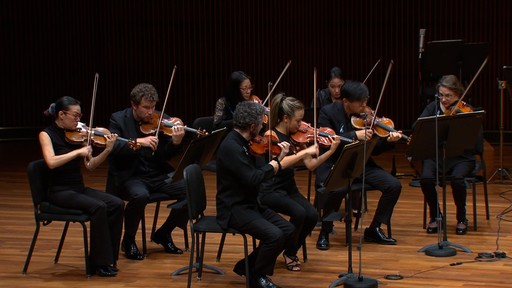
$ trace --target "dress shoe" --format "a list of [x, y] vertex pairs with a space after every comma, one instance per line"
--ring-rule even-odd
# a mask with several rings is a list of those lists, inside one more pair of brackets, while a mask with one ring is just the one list
[[467, 229], [468, 221], [466, 220], [462, 221], [459, 221], [456, 226], [456, 234], [459, 235], [463, 235], [467, 234], [468, 227]]
[[152, 238], [152, 241], [163, 246], [166, 253], [175, 254], [183, 254], [183, 252], [180, 248], [176, 247], [169, 233], [163, 231], [159, 229], [154, 234]]
[[262, 288], [279, 288], [279, 286], [278, 286], [271, 281], [271, 279], [266, 276], [262, 276], [260, 277], [256, 277], [256, 279], [252, 280], [251, 279], [252, 284], [251, 287]]
[[396, 245], [396, 240], [390, 237], [387, 237], [384, 233], [380, 227], [374, 227], [370, 228], [370, 227], [365, 229], [364, 234], [364, 240], [370, 242], [374, 242], [379, 244], [392, 245]]
[[95, 271], [96, 275], [103, 277], [113, 277], [117, 275], [118, 273], [119, 272], [112, 270], [110, 266], [106, 265], [104, 266], [97, 266]]
[[330, 248], [329, 237], [328, 233], [321, 232], [319, 235], [316, 245], [316, 248], [320, 250], [327, 250]]
[[123, 239], [122, 243], [121, 248], [125, 253], [126, 258], [133, 260], [142, 260], [144, 259], [144, 255], [142, 255], [137, 246], [135, 242], [136, 241], [131, 241]]
[[233, 272], [240, 276], [246, 276], [245, 263], [245, 259], [240, 259], [236, 264], [233, 269]]

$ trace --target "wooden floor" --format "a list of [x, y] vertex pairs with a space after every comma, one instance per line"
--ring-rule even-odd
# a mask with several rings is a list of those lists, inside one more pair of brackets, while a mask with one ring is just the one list
[[[25, 170], [28, 162], [41, 156], [36, 142], [27, 141], [22, 143], [1, 142], [0, 172], [0, 287], [7, 287], [186, 287], [187, 275], [170, 276], [171, 272], [188, 264], [189, 252], [179, 256], [165, 254], [159, 245], [149, 242], [149, 253], [145, 261], [130, 261], [121, 256], [118, 265], [120, 272], [116, 278], [103, 278], [95, 276], [88, 279], [84, 276], [83, 246], [79, 224], [72, 224], [59, 263], [53, 265], [53, 259], [62, 227], [61, 223], [54, 223], [41, 229], [37, 245], [27, 274], [22, 276], [21, 272], [34, 230], [33, 210]], [[363, 275], [379, 280], [380, 286], [391, 287], [511, 287], [512, 263], [510, 258], [489, 262], [474, 262], [477, 253], [497, 251], [497, 242], [500, 250], [512, 254], [512, 230], [511, 215], [504, 215], [504, 221], [499, 222], [496, 216], [506, 209], [510, 208], [512, 196], [512, 185], [494, 183], [489, 185], [491, 219], [486, 221], [483, 200], [483, 187], [478, 185], [478, 231], [470, 231], [466, 236], [455, 236], [454, 206], [450, 195], [448, 199], [448, 240], [472, 249], [472, 253], [459, 252], [456, 256], [444, 258], [429, 257], [417, 251], [423, 246], [437, 243], [437, 235], [427, 235], [422, 228], [422, 195], [420, 189], [409, 186], [410, 177], [402, 177], [403, 190], [393, 216], [393, 236], [399, 241], [397, 246], [386, 246], [363, 243], [361, 256], [354, 246], [353, 270], [357, 273], [361, 262]], [[318, 227], [307, 241], [309, 261], [303, 264], [301, 272], [293, 272], [285, 270], [282, 257], [278, 258], [273, 281], [284, 287], [327, 287], [348, 269], [344, 223], [335, 223], [335, 234], [331, 238], [332, 248], [326, 252], [315, 249]], [[193, 279], [193, 287], [245, 287], [244, 279], [230, 270], [243, 253], [241, 237], [228, 236], [222, 260], [215, 263], [215, 255], [219, 241], [219, 236], [211, 235], [207, 239], [205, 263], [217, 266], [226, 272], [224, 276], [205, 272], [202, 280]], [[394, 151], [378, 157], [378, 161], [388, 171], [391, 167], [391, 159], [395, 154], [398, 173], [411, 173], [403, 155], [403, 149], [398, 147]], [[86, 183], [94, 188], [104, 189], [107, 167], [101, 166], [98, 170], [86, 174]], [[208, 193], [209, 213], [215, 213], [215, 174], [205, 171]], [[372, 191], [369, 195], [369, 212], [363, 221], [365, 226], [373, 214], [379, 193]], [[297, 179], [302, 192], [307, 193], [307, 171], [298, 172]], [[512, 167], [512, 146], [506, 145], [504, 167]], [[183, 248], [183, 234], [177, 230], [173, 236], [176, 243]], [[387, 280], [383, 277], [388, 274], [401, 274], [404, 280]], [[493, 154], [494, 165], [488, 169], [489, 177], [499, 163], [497, 153]], [[149, 205], [146, 211], [148, 220], [153, 216], [154, 205]], [[468, 198], [468, 218], [472, 220], [472, 199]], [[358, 243], [361, 236], [358, 232], [353, 235], [353, 241]], [[165, 218], [167, 210], [163, 208], [160, 221]], [[506, 192], [507, 200], [499, 196]], [[455, 262], [463, 263], [462, 265], [450, 266]]]

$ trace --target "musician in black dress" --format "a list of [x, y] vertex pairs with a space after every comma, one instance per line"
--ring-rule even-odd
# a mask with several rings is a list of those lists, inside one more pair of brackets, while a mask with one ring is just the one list
[[[263, 157], [251, 155], [250, 140], [257, 136], [263, 125], [264, 108], [261, 104], [249, 101], [240, 102], [235, 111], [233, 121], [233, 128], [220, 145], [217, 152], [217, 193], [216, 197], [217, 215], [217, 221], [224, 229], [231, 227], [259, 239], [259, 245], [249, 256], [251, 287], [277, 287], [268, 276], [273, 274], [276, 259], [283, 250], [285, 244], [291, 237], [295, 227], [271, 209], [260, 206], [257, 199], [260, 186], [262, 182], [273, 177], [281, 169], [286, 169], [280, 162], [287, 153], [290, 145], [284, 142], [278, 144], [281, 149], [281, 153], [269, 162], [264, 161]], [[245, 275], [244, 258], [234, 266], [234, 272], [240, 275]]]
[[64, 96], [51, 105], [45, 114], [54, 118], [54, 122], [48, 127], [39, 133], [39, 140], [45, 162], [50, 169], [48, 198], [50, 202], [61, 207], [80, 210], [90, 215], [90, 260], [91, 270], [100, 276], [111, 277], [117, 275], [118, 271], [116, 264], [119, 253], [119, 246], [122, 228], [124, 203], [121, 199], [106, 193], [85, 186], [81, 170], [82, 160], [87, 169], [92, 171], [104, 161], [112, 150], [118, 135], [106, 135], [106, 146], [101, 153], [96, 156], [92, 156], [92, 146], [82, 145], [85, 143], [71, 143], [66, 140], [65, 131], [76, 131], [80, 119], [82, 115], [79, 101], [69, 96]]
[[[339, 67], [333, 67], [329, 72], [329, 76], [326, 82], [327, 88], [321, 89], [317, 91], [317, 95], [316, 99], [317, 103], [316, 107], [319, 109], [328, 104], [335, 102], [341, 102], [341, 91], [343, 86], [345, 82], [344, 77], [342, 71]], [[311, 107], [314, 107], [314, 103], [312, 100]]]
[[[332, 128], [337, 134], [346, 138], [355, 139], [360, 141], [369, 140], [373, 137], [377, 137], [372, 130], [367, 129], [357, 130], [352, 126], [351, 119], [352, 114], [359, 114], [365, 111], [367, 101], [369, 97], [369, 92], [366, 86], [360, 82], [346, 80], [341, 93], [342, 101], [333, 103], [325, 106], [320, 110], [318, 122], [318, 126]], [[382, 195], [378, 203], [373, 219], [368, 228], [365, 229], [364, 240], [381, 244], [396, 244], [396, 240], [385, 235], [381, 228], [381, 224], [389, 225], [393, 210], [401, 192], [401, 185], [399, 181], [389, 173], [383, 170], [371, 157], [366, 164], [365, 175], [365, 182], [381, 191]], [[321, 188], [332, 166], [339, 157], [341, 149], [338, 149], [338, 151], [320, 166], [316, 171], [316, 186]], [[393, 147], [392, 143], [397, 141], [402, 137], [401, 132], [390, 132], [388, 137], [380, 139], [372, 154], [376, 155], [384, 151]], [[323, 221], [321, 231], [317, 243], [317, 248], [321, 250], [325, 250], [329, 249], [329, 233], [331, 233], [333, 226], [333, 221]], [[326, 202], [326, 207], [323, 207], [325, 215], [338, 209], [342, 199], [343, 191], [331, 191]], [[355, 182], [362, 180], [356, 179]]]
[[[477, 139], [475, 150], [471, 150], [464, 151], [463, 155], [452, 157], [446, 160], [446, 176], [450, 178], [450, 183], [456, 208], [456, 218], [457, 222], [455, 232], [459, 235], [463, 235], [467, 233], [468, 221], [466, 217], [466, 199], [467, 195], [464, 177], [469, 176], [475, 167], [475, 152], [483, 150], [483, 134], [482, 129]], [[464, 93], [465, 89], [456, 76], [452, 75], [445, 75], [439, 81], [436, 87], [439, 101], [433, 101], [426, 107], [419, 117], [442, 115], [455, 104]], [[434, 160], [431, 159], [422, 161], [422, 178], [420, 182], [422, 191], [424, 195], [429, 208], [430, 221], [427, 227], [427, 233], [437, 233], [438, 229], [436, 218], [438, 206], [436, 187], [434, 179], [436, 178], [436, 164]], [[439, 163], [439, 173], [442, 173], [442, 159]], [[464, 102], [465, 107], [469, 107]]]

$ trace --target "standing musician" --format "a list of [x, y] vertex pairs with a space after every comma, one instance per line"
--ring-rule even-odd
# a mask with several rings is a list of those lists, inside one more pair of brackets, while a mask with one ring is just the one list
[[[287, 270], [293, 271], [300, 271], [300, 263], [297, 253], [306, 238], [313, 231], [318, 219], [318, 213], [311, 203], [300, 193], [294, 178], [294, 166], [288, 166], [302, 160], [309, 170], [314, 170], [324, 161], [328, 159], [336, 150], [340, 142], [340, 138], [336, 136], [331, 139], [333, 141], [329, 150], [323, 154], [317, 157], [319, 145], [315, 144], [296, 153], [291, 152], [281, 160], [281, 164], [289, 167], [278, 171], [276, 175], [266, 181], [261, 185], [260, 198], [260, 203], [279, 213], [290, 216], [290, 221], [295, 227], [294, 237], [286, 246], [283, 255]], [[281, 93], [275, 96], [272, 100], [271, 111], [276, 111], [271, 114], [270, 125], [280, 142], [284, 141], [290, 143], [293, 141], [291, 137], [293, 133], [303, 133], [298, 131], [304, 114], [304, 105], [297, 99]]]
[[223, 97], [217, 100], [214, 115], [214, 130], [226, 127], [230, 129], [232, 128], [232, 124], [233, 114], [238, 103], [249, 100], [260, 103], [262, 102], [257, 96], [251, 95], [253, 88], [250, 77], [241, 71], [236, 71], [231, 74]]
[[[466, 189], [464, 177], [470, 174], [475, 167], [475, 151], [466, 151], [462, 155], [450, 158], [446, 160], [446, 176], [451, 178], [450, 184], [452, 188], [452, 192], [456, 208], [456, 215], [457, 223], [455, 232], [459, 235], [463, 235], [467, 233], [467, 229], [468, 221], [466, 217]], [[465, 89], [456, 76], [452, 75], [445, 75], [439, 81], [436, 87], [439, 100], [431, 102], [424, 110], [419, 117], [443, 115], [457, 103], [459, 99], [464, 93]], [[436, 186], [433, 180], [436, 178], [436, 167], [435, 160], [430, 159], [422, 161], [422, 178], [420, 182], [422, 191], [428, 204], [430, 213], [430, 221], [427, 227], [427, 233], [437, 233], [438, 229], [436, 218], [437, 208], [438, 208]], [[481, 131], [477, 139], [475, 150], [478, 151], [483, 151], [483, 136]], [[442, 171], [442, 161], [440, 161], [439, 166], [440, 174]]]
[[80, 210], [90, 215], [90, 260], [91, 270], [100, 276], [111, 277], [117, 275], [118, 271], [116, 264], [119, 253], [119, 245], [121, 236], [124, 206], [124, 202], [118, 198], [103, 192], [84, 186], [80, 164], [83, 160], [87, 169], [92, 171], [104, 161], [112, 150], [117, 134], [106, 135], [106, 146], [100, 154], [93, 158], [91, 146], [67, 142], [66, 131], [76, 130], [82, 115], [79, 101], [69, 96], [64, 96], [51, 105], [45, 114], [54, 118], [54, 122], [48, 127], [39, 133], [39, 140], [42, 150], [43, 158], [50, 169], [48, 197], [50, 202], [61, 207]]
[[[333, 67], [329, 72], [329, 77], [326, 82], [327, 88], [322, 89], [318, 90], [316, 99], [317, 103], [317, 107], [320, 108], [331, 103], [336, 102], [341, 102], [341, 91], [345, 82], [344, 77], [342, 71], [339, 67]], [[312, 109], [314, 106], [314, 99], [311, 104]]]
[[[144, 258], [137, 247], [135, 240], [136, 233], [151, 193], [165, 193], [177, 200], [181, 201], [185, 199], [185, 186], [183, 180], [171, 183], [168, 175], [174, 170], [166, 161], [183, 151], [181, 143], [185, 133], [184, 127], [179, 125], [171, 127], [172, 131], [172, 138], [163, 134], [157, 135], [144, 135], [139, 126], [145, 121], [152, 118], [158, 98], [158, 94], [155, 88], [150, 84], [143, 83], [135, 86], [130, 95], [131, 107], [111, 114], [109, 130], [125, 138], [134, 139], [141, 145], [141, 149], [136, 150], [130, 149], [126, 143], [116, 143], [109, 161], [109, 170], [107, 182], [107, 192], [111, 193], [128, 200], [125, 213], [125, 229], [122, 246], [127, 258], [134, 260], [143, 260]], [[187, 208], [172, 209], [164, 224], [154, 233], [152, 240], [156, 243], [162, 245], [167, 253], [180, 254], [184, 252], [174, 244], [171, 235], [175, 227], [185, 227], [188, 217]]]
[[[233, 119], [233, 128], [220, 145], [217, 152], [217, 193], [216, 197], [217, 209], [217, 221], [222, 228], [226, 229], [230, 227], [250, 235], [260, 240], [259, 245], [249, 256], [251, 287], [277, 287], [267, 275], [273, 275], [276, 259], [283, 250], [284, 246], [290, 239], [294, 230], [294, 226], [270, 209], [260, 206], [257, 199], [260, 186], [264, 181], [271, 178], [281, 169], [288, 168], [280, 162], [288, 152], [290, 143], [284, 142], [277, 144], [281, 150], [280, 154], [267, 163], [263, 163], [264, 158], [251, 155], [250, 140], [257, 136], [263, 125], [263, 117], [265, 109], [261, 104], [249, 101], [243, 101], [237, 105]], [[245, 275], [245, 263], [243, 258], [235, 266], [233, 271], [239, 275]]]
[[[371, 139], [373, 135], [373, 130], [355, 130], [351, 123], [350, 117], [354, 114], [359, 114], [365, 111], [367, 101], [369, 97], [369, 92], [367, 87], [361, 82], [351, 81], [346, 80], [341, 93], [342, 102], [336, 102], [323, 107], [320, 111], [318, 123], [319, 126], [332, 128], [339, 135], [348, 138], [362, 141]], [[383, 224], [389, 225], [393, 210], [401, 192], [401, 185], [398, 180], [379, 166], [370, 158], [366, 164], [365, 175], [365, 181], [372, 186], [378, 188], [382, 193], [372, 221], [369, 227], [365, 229], [364, 234], [365, 241], [374, 242], [381, 244], [396, 244], [396, 240], [385, 235], [380, 226]], [[320, 187], [325, 180], [332, 166], [339, 157], [341, 150], [334, 154], [316, 170], [316, 186]], [[322, 226], [317, 243], [317, 248], [321, 250], [326, 250], [330, 248], [329, 241], [329, 233], [331, 233], [333, 226], [332, 221], [323, 221]], [[394, 146], [389, 142], [396, 142], [402, 137], [400, 130], [399, 132], [390, 132], [388, 137], [380, 139], [372, 154], [376, 155]], [[330, 192], [326, 203], [326, 207], [323, 207], [325, 215], [338, 209], [342, 199], [341, 191]], [[360, 182], [360, 178], [355, 180]]]

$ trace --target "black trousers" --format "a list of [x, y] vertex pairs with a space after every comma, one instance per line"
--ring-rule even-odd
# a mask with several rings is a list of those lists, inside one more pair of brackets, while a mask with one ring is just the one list
[[124, 205], [124, 200], [104, 192], [89, 188], [86, 188], [81, 191], [66, 190], [62, 191], [52, 191], [50, 194], [50, 201], [56, 205], [66, 208], [77, 209], [89, 214], [91, 218], [90, 223], [90, 255], [91, 265], [96, 266], [113, 264], [118, 259], [123, 217]]
[[[119, 189], [123, 193], [122, 197], [128, 200], [125, 211], [125, 227], [124, 238], [131, 240], [135, 240], [136, 235], [140, 221], [144, 214], [145, 208], [149, 199], [150, 193], [164, 193], [170, 195], [172, 199], [183, 201], [186, 197], [186, 191], [183, 180], [178, 181], [173, 183], [169, 183], [165, 181], [149, 181], [138, 178], [134, 178], [125, 182], [123, 186]], [[171, 233], [175, 227], [185, 227], [188, 219], [187, 205], [185, 205], [183, 209], [172, 209], [163, 225], [159, 228], [166, 232]]]
[[[462, 159], [459, 161], [452, 162], [448, 168], [445, 174], [449, 180], [452, 191], [453, 198], [456, 206], [456, 216], [458, 222], [466, 221], [466, 200], [467, 196], [466, 187], [464, 180], [464, 178], [472, 172], [475, 166], [475, 161], [468, 159]], [[434, 160], [423, 160], [422, 179], [420, 180], [421, 188], [429, 208], [431, 221], [436, 218], [438, 206], [438, 194], [436, 190], [436, 185], [435, 181], [436, 175], [436, 165]], [[442, 177], [442, 166], [439, 170]], [[441, 167], [442, 163], [439, 163]]]
[[259, 240], [260, 240], [259, 245], [249, 256], [249, 262], [252, 275], [259, 277], [265, 275], [273, 275], [274, 268], [276, 260], [279, 255], [283, 250], [285, 244], [289, 241], [293, 234], [294, 230], [294, 226], [271, 209], [265, 209], [259, 213], [261, 217], [243, 225], [237, 222], [236, 217], [231, 217], [229, 226], [242, 232], [252, 236]]

